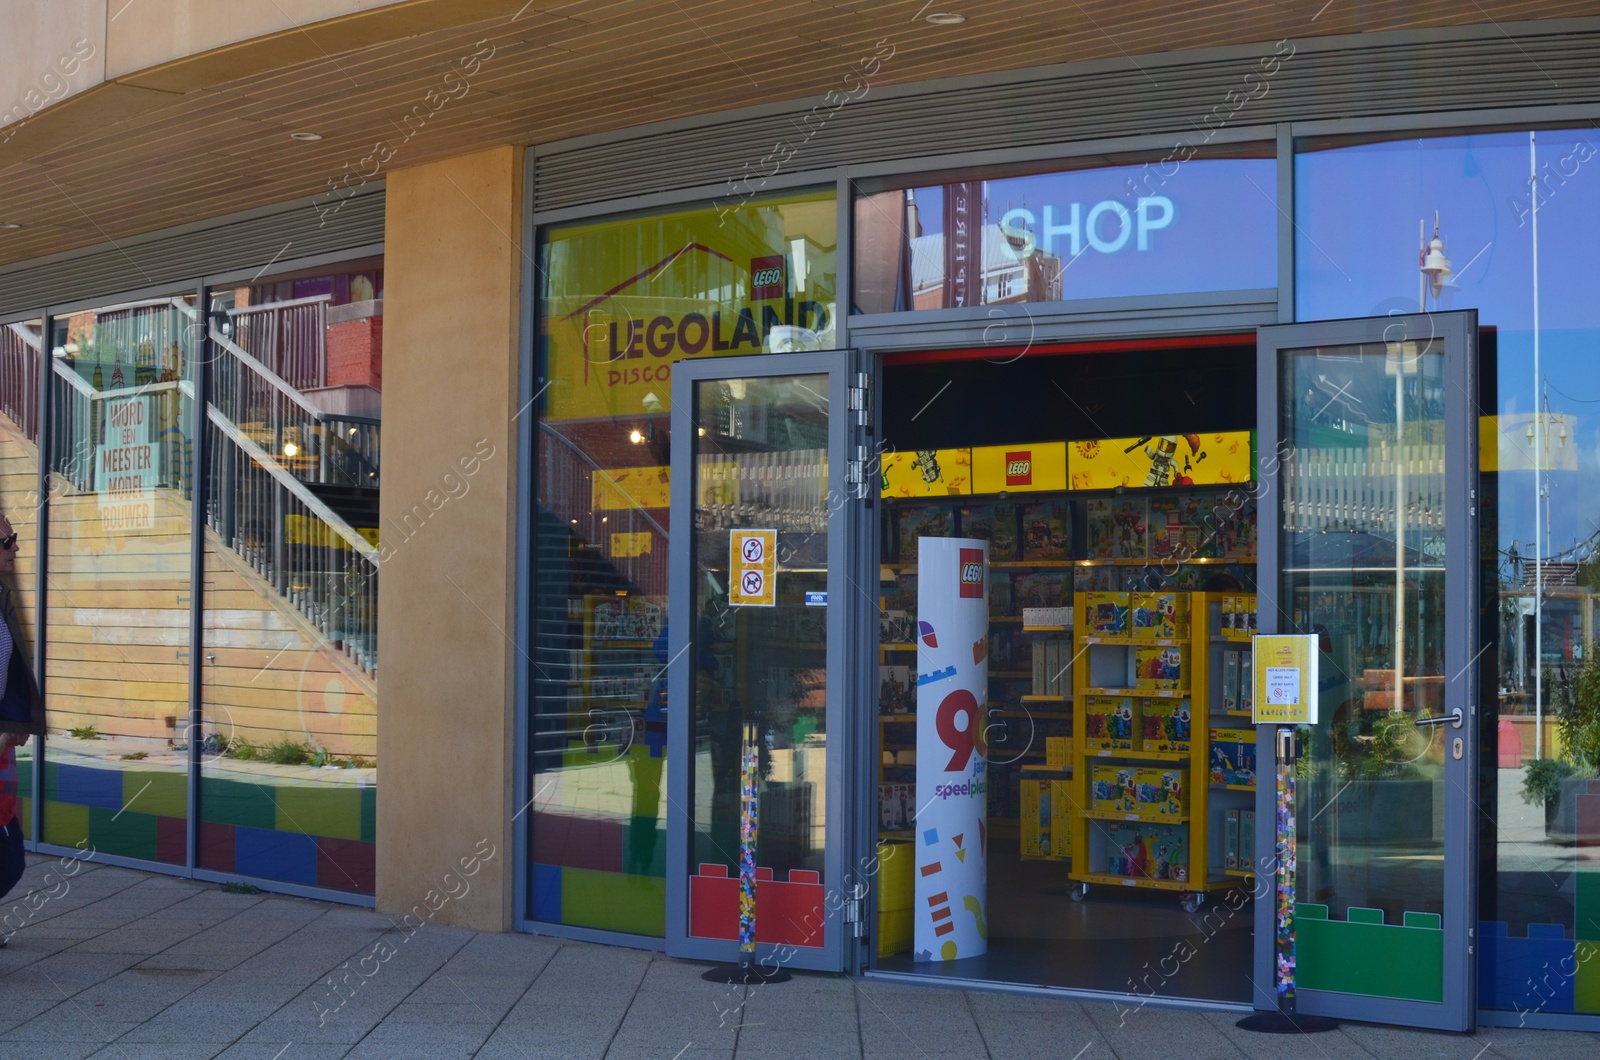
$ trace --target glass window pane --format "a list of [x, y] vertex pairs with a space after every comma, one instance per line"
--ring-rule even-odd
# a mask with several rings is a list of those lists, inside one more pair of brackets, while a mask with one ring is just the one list
[[1484, 788], [1480, 797], [1479, 1002], [1485, 1008], [1544, 1013], [1600, 1012], [1600, 977], [1589, 976], [1582, 956], [1600, 941], [1600, 871], [1582, 844], [1600, 841], [1600, 822], [1583, 809], [1600, 793], [1600, 760], [1584, 751], [1583, 732], [1600, 742], [1600, 679], [1593, 679], [1600, 484], [1600, 360], [1600, 309], [1590, 291], [1590, 271], [1577, 266], [1600, 240], [1600, 188], [1587, 175], [1600, 142], [1588, 127], [1397, 138], [1381, 142], [1305, 143], [1296, 161], [1297, 313], [1303, 319], [1470, 307], [1479, 312], [1479, 485], [1483, 575], [1481, 685]]
[[46, 641], [46, 698], [50, 735], [44, 782], [43, 839], [48, 842], [176, 865], [187, 863], [187, 753], [185, 738], [189, 709], [193, 375], [190, 343], [197, 312], [191, 295], [144, 300], [55, 318], [51, 342], [51, 407], [49, 439], [48, 630]]
[[[39, 376], [42, 360], [42, 325], [38, 319], [0, 325], [0, 508], [18, 535], [13, 572], [7, 580], [12, 590], [18, 628], [14, 650], [23, 652], [31, 665], [38, 636], [38, 575], [42, 545], [38, 537], [38, 474]], [[31, 794], [38, 741], [33, 740], [16, 749], [18, 813], [25, 839], [33, 839]]]
[[217, 871], [365, 894], [374, 892], [376, 795], [378, 524], [382, 334], [381, 264], [213, 291], [208, 313], [206, 615], [202, 673], [201, 776], [198, 865]]
[[833, 191], [824, 190], [757, 198], [657, 215], [586, 223], [550, 230], [541, 252], [542, 328], [537, 437], [533, 681], [530, 758], [530, 919], [657, 936], [665, 935], [666, 610], [672, 365], [682, 358], [831, 348], [834, 344], [836, 211]]

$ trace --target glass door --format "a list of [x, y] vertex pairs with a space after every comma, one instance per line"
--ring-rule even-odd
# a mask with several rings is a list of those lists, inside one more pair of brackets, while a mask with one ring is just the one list
[[[1260, 632], [1314, 634], [1320, 650], [1319, 721], [1299, 730], [1293, 814], [1298, 844], [1293, 891], [1295, 1008], [1300, 1013], [1457, 1030], [1470, 1025], [1475, 891], [1470, 885], [1476, 761], [1477, 571], [1475, 312], [1457, 312], [1260, 328], [1262, 488], [1277, 495], [1262, 498]], [[1276, 902], [1261, 902], [1257, 928], [1258, 1007], [1270, 1007], [1277, 968], [1274, 951]], [[1258, 849], [1273, 849], [1274, 802], [1263, 783]], [[1260, 742], [1263, 758], [1276, 741]]]
[[757, 962], [831, 971], [843, 970], [860, 924], [857, 904], [843, 897], [841, 882], [850, 840], [847, 748], [859, 753], [868, 697], [861, 694], [863, 650], [852, 650], [875, 580], [859, 569], [869, 551], [857, 539], [865, 475], [860, 462], [865, 392], [846, 352], [687, 361], [673, 367], [672, 559], [668, 613], [668, 707], [669, 778], [668, 953], [729, 962], [738, 961], [742, 936], [752, 931]]

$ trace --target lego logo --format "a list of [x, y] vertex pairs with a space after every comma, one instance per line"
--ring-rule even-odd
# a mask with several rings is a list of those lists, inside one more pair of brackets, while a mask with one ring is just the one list
[[1029, 474], [1031, 467], [1031, 462], [1023, 460], [1024, 461], [1012, 461], [1007, 464], [1007, 476], [1017, 476]]
[[960, 571], [959, 597], [964, 598], [982, 598], [984, 591], [983, 585], [984, 571], [983, 553], [981, 549], [970, 549], [962, 548], [959, 555]]
[[782, 280], [782, 272], [780, 268], [764, 268], [755, 272], [753, 276], [753, 285], [757, 287], [763, 287], [781, 284]]
[[1007, 486], [1032, 485], [1032, 470], [1031, 451], [1006, 453], [1006, 482]]

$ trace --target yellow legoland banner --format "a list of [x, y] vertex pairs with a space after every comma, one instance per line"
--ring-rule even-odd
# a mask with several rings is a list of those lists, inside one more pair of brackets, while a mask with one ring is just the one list
[[1121, 487], [1195, 486], [1249, 482], [1254, 477], [1253, 436], [1251, 431], [1136, 437], [1073, 442], [1068, 444], [1068, 471], [1071, 490], [1100, 490]]
[[972, 493], [972, 449], [956, 449], [924, 450], [885, 453], [881, 459], [881, 492], [884, 497], [940, 497]]
[[825, 349], [834, 347], [836, 242], [835, 192], [829, 190], [742, 201], [734, 208], [703, 207], [553, 229], [543, 250], [542, 322], [545, 354], [545, 420], [574, 420], [662, 414], [670, 405], [672, 365], [684, 357]]
[[1064, 441], [1000, 446], [974, 447], [971, 452], [972, 490], [975, 494], [996, 494], [1002, 492], [1061, 491], [1067, 488], [1067, 446]]
[[645, 467], [603, 470], [594, 470], [592, 478], [591, 508], [597, 510], [612, 510], [642, 508], [668, 508], [670, 501], [670, 479], [668, 466], [650, 466]]

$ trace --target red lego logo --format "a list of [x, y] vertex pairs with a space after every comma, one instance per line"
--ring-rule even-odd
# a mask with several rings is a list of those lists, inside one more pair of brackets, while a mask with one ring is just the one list
[[968, 549], [964, 548], [959, 550], [960, 573], [959, 598], [982, 598], [984, 594], [984, 564], [982, 549]]
[[781, 254], [751, 259], [751, 299], [756, 300], [764, 300], [784, 297], [786, 290], [784, 271], [785, 259]]

